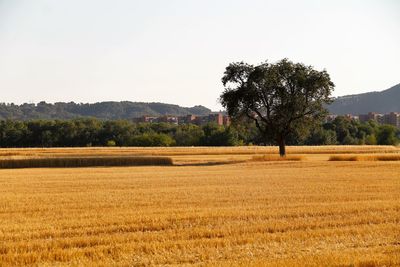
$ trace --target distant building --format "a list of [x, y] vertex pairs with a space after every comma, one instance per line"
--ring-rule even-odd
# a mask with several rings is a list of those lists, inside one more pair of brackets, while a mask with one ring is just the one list
[[338, 116], [338, 115], [333, 114], [329, 114], [328, 116], [327, 114], [326, 121], [327, 122], [331, 122], [335, 120]]
[[396, 127], [400, 128], [400, 113], [392, 112], [388, 114], [385, 114], [383, 117], [383, 123], [392, 125]]
[[182, 116], [178, 117], [178, 123], [181, 124], [195, 124], [196, 118], [198, 118], [194, 115], [185, 115], [187, 116]]
[[386, 114], [382, 114], [371, 112], [367, 113], [369, 114], [360, 114], [359, 116], [359, 120], [362, 122], [367, 122], [371, 120], [383, 124], [389, 124], [394, 126], [400, 128], [400, 113], [394, 112], [393, 112]]
[[217, 113], [215, 114], [210, 114], [208, 117], [208, 122], [214, 122], [219, 125], [223, 125], [223, 115], [221, 113]]
[[[338, 116], [339, 115], [334, 114], [330, 114], [326, 116], [325, 121], [326, 122], [331, 122], [335, 120]], [[359, 116], [354, 115], [350, 114], [346, 114], [342, 116], [344, 117], [351, 120], [357, 120], [357, 121], [359, 120]]]
[[223, 117], [223, 125], [228, 126], [230, 126], [231, 122], [231, 120], [229, 116], [225, 115]]
[[177, 116], [173, 116], [165, 115], [166, 116], [158, 117], [157, 122], [163, 122], [167, 123], [178, 124], [178, 118]]
[[146, 122], [150, 123], [163, 122], [175, 124], [190, 124], [203, 125], [209, 123], [215, 123], [221, 126], [228, 126], [232, 123], [230, 117], [221, 113], [213, 113], [206, 116], [197, 116], [193, 115], [179, 116], [181, 117], [167, 115], [159, 117], [149, 116], [143, 116], [139, 118], [134, 119], [135, 122]]
[[367, 114], [360, 114], [359, 117], [360, 122], [367, 122], [371, 120], [381, 123], [383, 123], [383, 115], [378, 113], [370, 112]]
[[134, 120], [135, 122], [139, 122], [150, 123], [157, 122], [158, 117], [150, 116], [143, 116], [139, 118], [135, 118]]
[[359, 116], [350, 114], [347, 114], [343, 116], [345, 117], [352, 120], [359, 120]]

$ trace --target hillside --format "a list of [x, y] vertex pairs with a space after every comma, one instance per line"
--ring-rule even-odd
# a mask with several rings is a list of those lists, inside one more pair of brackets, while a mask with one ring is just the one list
[[52, 104], [41, 102], [37, 104], [26, 104], [18, 105], [0, 103], [0, 119], [17, 119], [21, 120], [40, 119], [68, 119], [82, 117], [93, 117], [101, 119], [130, 119], [146, 115], [154, 116], [169, 115], [176, 115], [178, 116], [190, 114], [197, 115], [207, 115], [212, 111], [204, 106], [182, 107], [176, 105], [160, 103], [148, 103], [123, 101], [124, 102], [102, 102], [90, 104], [86, 104], [70, 102], [68, 103], [60, 102]]
[[[130, 119], [146, 115], [152, 116], [173, 115], [179, 116], [191, 114], [200, 116], [207, 115], [213, 111], [203, 106], [183, 107], [177, 105], [161, 103], [150, 103], [125, 101], [119, 102], [108, 101], [108, 102], [89, 103], [59, 102], [53, 104], [42, 102], [35, 104], [24, 104], [20, 105], [0, 103], [0, 119], [16, 119], [20, 120], [41, 119], [69, 119], [83, 117], [94, 117], [100, 119]], [[388, 89], [380, 92], [372, 92], [354, 95], [343, 96], [336, 98], [332, 104], [327, 107], [330, 113], [339, 115], [350, 114], [364, 114], [370, 112], [384, 113], [395, 112], [400, 112], [400, 83]]]
[[400, 83], [388, 89], [380, 92], [372, 92], [361, 94], [344, 96], [336, 98], [334, 102], [328, 107], [329, 111], [333, 114], [343, 115], [344, 114], [364, 114], [370, 112], [384, 113], [395, 112], [400, 112]]

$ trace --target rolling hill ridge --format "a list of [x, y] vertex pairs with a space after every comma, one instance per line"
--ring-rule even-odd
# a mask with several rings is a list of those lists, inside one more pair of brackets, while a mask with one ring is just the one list
[[69, 103], [59, 102], [52, 104], [44, 102], [41, 102], [37, 104], [24, 104], [20, 105], [0, 103], [0, 119], [16, 119], [20, 120], [41, 119], [69, 119], [83, 117], [91, 117], [108, 120], [109, 119], [130, 119], [146, 115], [153, 116], [171, 115], [180, 116], [191, 114], [201, 116], [210, 114], [211, 110], [203, 106], [183, 107], [177, 105], [160, 103], [128, 102], [130, 101], [115, 102], [109, 101], [111, 102], [101, 102], [90, 104], [86, 104], [70, 102]]
[[378, 92], [372, 92], [360, 94], [344, 96], [336, 98], [332, 104], [327, 107], [330, 113], [339, 115], [350, 114], [365, 114], [369, 112], [384, 113], [396, 112], [400, 112], [400, 84], [398, 84], [386, 90]]
[[[53, 104], [44, 102], [36, 104], [29, 104], [25, 103], [20, 105], [0, 103], [0, 119], [13, 119], [20, 120], [43, 119], [70, 119], [84, 117], [92, 117], [105, 120], [126, 119], [131, 119], [147, 115], [152, 116], [173, 115], [178, 116], [191, 115], [204, 116], [209, 114], [213, 111], [203, 106], [199, 105], [192, 107], [182, 107], [177, 105], [161, 103], [150, 103], [123, 101], [119, 102], [113, 101], [108, 101], [104, 102], [90, 103], [58, 102]], [[326, 107], [330, 113], [339, 115], [350, 114], [356, 115], [371, 112], [381, 113], [400, 112], [400, 83], [384, 91], [343, 96], [335, 98], [333, 103]]]

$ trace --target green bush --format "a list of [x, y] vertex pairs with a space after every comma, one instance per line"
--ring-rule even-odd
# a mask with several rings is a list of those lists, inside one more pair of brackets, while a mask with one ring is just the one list
[[166, 134], [150, 133], [144, 133], [146, 134], [139, 135], [132, 137], [130, 144], [133, 146], [153, 147], [162, 146], [166, 146], [166, 147], [175, 145], [175, 140], [170, 136]]
[[395, 127], [391, 125], [382, 125], [379, 129], [377, 139], [377, 143], [380, 145], [397, 145], [399, 142], [399, 138], [397, 137], [398, 129]]
[[116, 146], [116, 142], [113, 140], [109, 140], [106, 142], [106, 146], [108, 147], [112, 147]]

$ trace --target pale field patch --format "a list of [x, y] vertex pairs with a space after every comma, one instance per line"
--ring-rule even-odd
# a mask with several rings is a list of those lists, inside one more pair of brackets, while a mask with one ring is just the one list
[[0, 171], [0, 265], [78, 266], [87, 265], [124, 266], [193, 264], [227, 266], [236, 265], [249, 266], [400, 266], [400, 161], [367, 161], [343, 162], [327, 161], [332, 151], [341, 151], [336, 154], [398, 153], [398, 147], [363, 147], [304, 147], [287, 149], [307, 158], [302, 161], [277, 161], [255, 162], [247, 161], [257, 154], [273, 153], [275, 148], [138, 148], [30, 149], [0, 150], [4, 157], [16, 156], [37, 157], [51, 156], [118, 155], [146, 154], [171, 156], [179, 166], [108, 167], [82, 168], [4, 169]]

